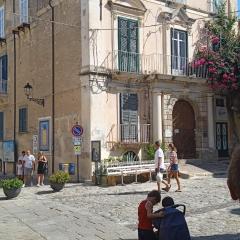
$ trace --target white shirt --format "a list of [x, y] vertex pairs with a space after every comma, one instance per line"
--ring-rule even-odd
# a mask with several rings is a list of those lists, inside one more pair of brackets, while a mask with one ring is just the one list
[[19, 156], [18, 160], [19, 160], [23, 161], [25, 156], [26, 156], [25, 154], [24, 156], [22, 155], [20, 156]]
[[161, 161], [160, 168], [164, 169], [166, 168], [164, 162], [164, 155], [163, 150], [159, 147], [155, 152], [155, 168], [159, 168], [158, 167], [159, 158], [161, 158]]
[[25, 155], [23, 159], [25, 163], [24, 167], [27, 168], [32, 168], [33, 165], [33, 161], [35, 161], [35, 157], [34, 156], [30, 154], [29, 156], [27, 155]]

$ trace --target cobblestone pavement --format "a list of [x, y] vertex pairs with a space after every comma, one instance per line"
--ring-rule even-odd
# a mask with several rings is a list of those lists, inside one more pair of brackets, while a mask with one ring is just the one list
[[[101, 239], [112, 240], [122, 239], [127, 240], [137, 240], [136, 226], [137, 220], [137, 206], [140, 201], [145, 198], [147, 192], [155, 188], [157, 183], [153, 182], [152, 183], [132, 184], [124, 186], [106, 187], [89, 186], [82, 184], [68, 184], [62, 192], [54, 193], [50, 190], [49, 186], [24, 188], [18, 198], [13, 200], [5, 200], [3, 193], [0, 190], [0, 239], [5, 240], [14, 240], [18, 239], [27, 240], [41, 240], [46, 239], [51, 240], [86, 239], [97, 240]], [[176, 203], [182, 203], [187, 205], [187, 220], [193, 240], [240, 240], [240, 204], [231, 200], [226, 185], [226, 177], [214, 178], [210, 176], [205, 177], [196, 177], [188, 179], [182, 179], [183, 192], [179, 193], [174, 192], [176, 185], [174, 180], [172, 188], [168, 194], [173, 197]], [[162, 197], [166, 196], [165, 192]]]

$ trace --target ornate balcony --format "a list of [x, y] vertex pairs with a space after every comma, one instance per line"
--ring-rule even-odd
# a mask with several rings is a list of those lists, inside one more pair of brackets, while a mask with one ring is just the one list
[[136, 144], [146, 144], [150, 142], [150, 124], [140, 124], [124, 123], [126, 124], [113, 125], [107, 137], [107, 143], [109, 148], [115, 147], [114, 146], [114, 144], [120, 143], [121, 144], [129, 145]]
[[152, 54], [146, 55], [138, 53], [134, 53], [119, 51], [114, 51], [113, 53], [109, 53], [100, 68], [112, 72], [124, 73], [145, 74], [161, 74], [177, 76], [188, 76], [200, 78], [206, 78], [207, 72], [207, 67], [198, 65], [197, 61], [184, 57], [167, 55], [159, 54]]

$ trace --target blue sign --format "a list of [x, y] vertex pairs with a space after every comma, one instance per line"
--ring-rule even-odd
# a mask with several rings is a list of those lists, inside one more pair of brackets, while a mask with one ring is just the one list
[[14, 141], [4, 141], [3, 144], [3, 160], [6, 162], [14, 162], [15, 158], [14, 160]]
[[77, 137], [81, 136], [83, 134], [83, 130], [82, 126], [78, 125], [74, 125], [72, 128], [72, 134]]

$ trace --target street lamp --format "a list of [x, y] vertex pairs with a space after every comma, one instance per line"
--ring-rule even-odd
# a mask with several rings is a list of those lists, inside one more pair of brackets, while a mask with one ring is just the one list
[[24, 86], [24, 90], [26, 97], [27, 95], [27, 99], [30, 101], [33, 101], [40, 105], [42, 105], [44, 108], [44, 99], [40, 98], [33, 98], [32, 95], [32, 89], [33, 89], [31, 85], [28, 83]]

